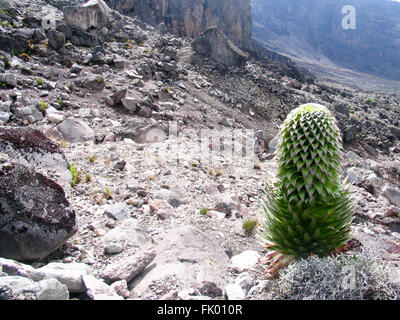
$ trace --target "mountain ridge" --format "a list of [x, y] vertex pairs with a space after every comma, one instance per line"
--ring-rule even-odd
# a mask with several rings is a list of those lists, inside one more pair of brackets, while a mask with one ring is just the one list
[[[340, 67], [393, 80], [400, 80], [400, 18], [400, 3], [389, 1], [373, 1], [369, 0], [347, 1], [318, 1], [307, 0], [299, 2], [291, 0], [271, 1], [252, 0], [253, 36], [269, 48], [294, 58], [306, 59], [323, 64]], [[344, 29], [342, 24], [346, 22], [346, 14], [342, 14], [342, 9], [349, 5], [355, 8], [355, 29]]]

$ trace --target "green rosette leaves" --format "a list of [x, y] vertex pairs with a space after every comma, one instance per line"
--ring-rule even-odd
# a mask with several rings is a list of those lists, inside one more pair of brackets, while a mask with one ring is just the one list
[[269, 242], [269, 248], [286, 256], [303, 258], [313, 254], [321, 256], [326, 255], [344, 246], [350, 238], [350, 228], [353, 217], [352, 199], [348, 184], [340, 181], [341, 171], [341, 136], [334, 117], [326, 107], [316, 104], [306, 104], [295, 109], [288, 115], [281, 128], [277, 153], [278, 171], [278, 182], [275, 191], [267, 193], [267, 200], [263, 205], [265, 216], [263, 238]]

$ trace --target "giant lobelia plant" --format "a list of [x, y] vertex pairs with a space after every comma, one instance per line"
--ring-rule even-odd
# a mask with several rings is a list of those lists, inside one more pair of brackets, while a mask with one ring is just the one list
[[280, 268], [288, 264], [295, 259], [307, 257], [311, 255], [324, 256], [343, 248], [350, 237], [350, 227], [353, 217], [352, 202], [349, 186], [346, 182], [340, 180], [341, 172], [341, 136], [334, 117], [326, 107], [316, 104], [306, 104], [295, 109], [286, 118], [281, 128], [277, 153], [278, 171], [276, 187], [266, 191], [267, 201], [263, 203], [265, 218], [263, 222], [264, 230], [261, 235], [267, 242], [267, 247], [272, 251], [264, 258], [264, 262], [269, 264], [266, 270], [272, 278]]

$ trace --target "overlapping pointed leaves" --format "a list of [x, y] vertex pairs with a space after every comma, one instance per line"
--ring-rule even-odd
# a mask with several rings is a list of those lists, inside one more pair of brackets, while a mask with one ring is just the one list
[[339, 194], [340, 158], [340, 132], [335, 122], [335, 119], [325, 107], [318, 105], [310, 104], [298, 108], [291, 112], [286, 119], [280, 132], [277, 158], [279, 165], [279, 169], [278, 176], [282, 183], [282, 190], [288, 201], [293, 202], [311, 203], [314, 199], [321, 199], [324, 201]]
[[[332, 115], [324, 106], [314, 104], [302, 105], [290, 113], [283, 124], [279, 135], [278, 154], [277, 152], [279, 187], [275, 193], [267, 194], [267, 200], [264, 204], [265, 217], [263, 237], [270, 243], [269, 249], [278, 251], [282, 257], [305, 257], [312, 254], [325, 255], [345, 245], [350, 236], [350, 227], [353, 216], [352, 211], [352, 201], [349, 191], [348, 186], [340, 182], [341, 141], [340, 132]], [[281, 261], [276, 261], [276, 265], [282, 265]], [[270, 270], [276, 271], [274, 267], [270, 265]]]

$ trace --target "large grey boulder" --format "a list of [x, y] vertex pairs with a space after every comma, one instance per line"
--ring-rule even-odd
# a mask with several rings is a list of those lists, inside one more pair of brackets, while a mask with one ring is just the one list
[[90, 127], [80, 120], [71, 117], [66, 119], [61, 123], [57, 127], [63, 136], [65, 140], [71, 143], [77, 143], [89, 141], [94, 141], [95, 137], [94, 131]]
[[110, 21], [111, 17], [111, 10], [104, 1], [100, 0], [91, 0], [86, 3], [81, 6], [82, 7], [72, 6], [64, 7], [63, 11], [65, 20], [68, 25], [84, 30], [88, 30], [92, 28], [100, 29], [107, 26]]
[[52, 262], [40, 268], [34, 270], [31, 274], [31, 278], [35, 281], [39, 281], [47, 279], [55, 279], [64, 284], [68, 288], [69, 292], [75, 293], [79, 293], [86, 292], [86, 287], [83, 280], [83, 276], [91, 275], [91, 270], [89, 266], [83, 263], [72, 263], [66, 264], [62, 263]]
[[13, 11], [15, 9], [15, 5], [13, 0], [0, 0], [0, 10], [7, 11]]
[[392, 204], [400, 208], [400, 190], [393, 186], [387, 185], [383, 188], [382, 193], [382, 195], [387, 198], [390, 202]]
[[69, 293], [66, 286], [55, 279], [48, 279], [37, 282], [32, 281], [31, 279], [19, 276], [7, 276], [3, 277], [0, 277], [0, 300], [69, 300]]
[[0, 166], [0, 256], [5, 258], [22, 261], [33, 261], [43, 259], [54, 251], [76, 233], [77, 229], [75, 213], [66, 198], [64, 191], [58, 184], [42, 175], [22, 165], [7, 162]]
[[222, 65], [227, 67], [236, 66], [241, 66], [245, 63], [249, 56], [249, 55], [241, 50], [230, 40], [227, 37], [218, 27], [210, 27], [202, 33], [192, 42], [192, 46], [195, 52], [202, 57], [206, 57]]
[[160, 294], [167, 294], [176, 290], [186, 290], [190, 288], [199, 288], [212, 282], [216, 287], [223, 288], [227, 285], [227, 271], [230, 265], [230, 260], [222, 247], [218, 246], [214, 239], [210, 238], [203, 232], [192, 226], [184, 225], [172, 229], [154, 239], [156, 244], [150, 244], [157, 254], [151, 264], [131, 282], [132, 296], [144, 299], [156, 298]]
[[67, 159], [59, 145], [53, 142], [44, 135], [41, 131], [26, 127], [0, 127], [0, 151], [6, 154], [12, 158], [14, 162], [27, 166], [53, 180], [54, 180], [64, 188], [69, 188], [72, 181], [72, 176], [69, 170]]

